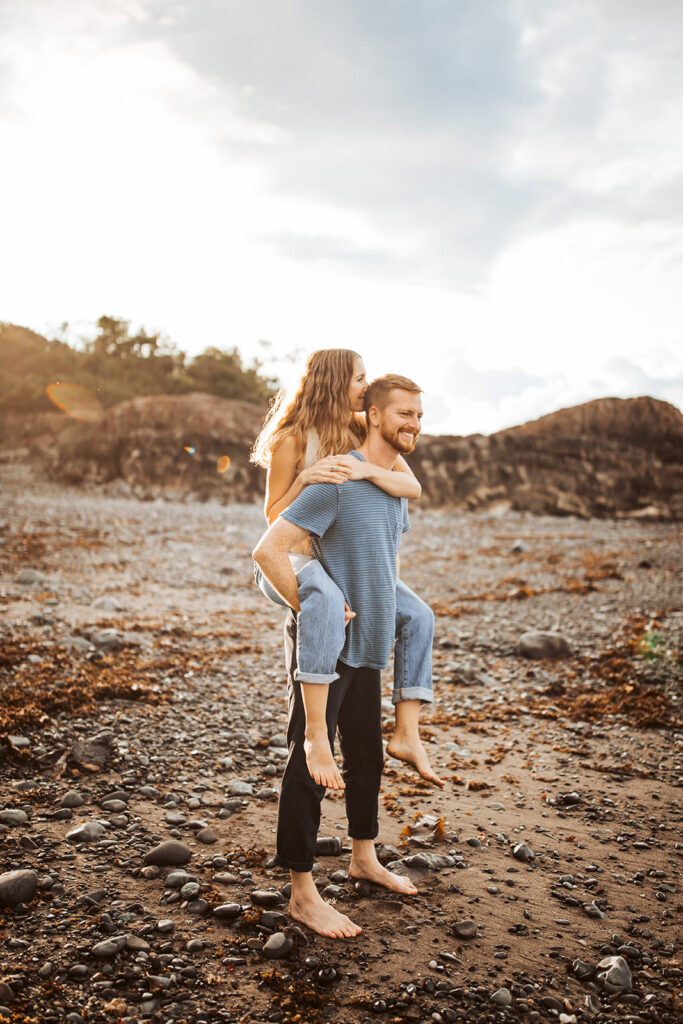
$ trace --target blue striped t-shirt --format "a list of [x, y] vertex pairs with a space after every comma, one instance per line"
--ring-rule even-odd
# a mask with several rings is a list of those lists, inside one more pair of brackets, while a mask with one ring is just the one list
[[[341, 590], [349, 607], [357, 613], [347, 626], [345, 644], [339, 659], [351, 667], [386, 668], [395, 637], [396, 591], [397, 578], [396, 561], [401, 534], [409, 529], [407, 499], [391, 496], [368, 480], [349, 480], [340, 485], [325, 483], [308, 485], [280, 516], [310, 532], [313, 551], [327, 572]], [[353, 450], [352, 456], [364, 461], [361, 454]]]

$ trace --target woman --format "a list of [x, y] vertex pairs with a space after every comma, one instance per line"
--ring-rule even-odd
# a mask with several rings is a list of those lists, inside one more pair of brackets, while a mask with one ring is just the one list
[[[311, 482], [341, 484], [351, 478], [365, 477], [395, 497], [418, 498], [422, 488], [401, 456], [392, 472], [346, 455], [359, 445], [365, 436], [364, 398], [367, 386], [364, 364], [357, 353], [343, 348], [312, 352], [293, 399], [289, 400], [283, 391], [278, 394], [253, 448], [252, 461], [267, 468], [265, 515], [271, 524]], [[346, 624], [355, 613], [347, 606], [339, 589], [316, 560], [308, 542], [289, 555], [299, 580], [300, 611], [297, 618], [297, 679], [300, 683], [306, 714], [306, 753], [308, 768], [316, 783], [336, 790], [345, 787], [331, 752], [325, 720], [328, 684], [337, 678], [336, 664], [344, 643]], [[422, 777], [441, 787], [444, 783], [433, 770], [419, 735], [420, 702], [432, 700], [431, 657], [433, 618], [430, 608], [400, 581], [396, 593], [397, 639], [395, 653], [395, 680], [393, 696], [397, 724], [386, 749], [389, 755], [414, 765]], [[265, 594], [279, 605], [284, 602], [256, 568], [256, 580]]]

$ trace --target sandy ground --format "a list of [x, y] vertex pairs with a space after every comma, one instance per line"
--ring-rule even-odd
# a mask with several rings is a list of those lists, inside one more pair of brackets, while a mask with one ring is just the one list
[[[435, 608], [435, 703], [422, 717], [432, 761], [448, 780], [444, 791], [433, 790], [405, 766], [387, 759], [381, 799], [380, 855], [385, 862], [400, 860], [420, 889], [408, 898], [348, 880], [349, 846], [341, 797], [325, 798], [321, 836], [341, 839], [339, 854], [319, 856], [316, 884], [364, 929], [355, 941], [324, 940], [287, 918], [287, 874], [271, 866], [286, 717], [281, 610], [269, 605], [252, 583], [251, 549], [263, 526], [257, 507], [140, 502], [37, 482], [23, 466], [0, 465], [0, 872], [34, 868], [39, 887], [27, 903], [0, 910], [0, 1014], [16, 1021], [442, 1021], [517, 1020], [670, 1022], [680, 1018], [681, 737], [679, 648], [681, 635], [680, 526], [672, 524], [555, 519], [503, 512], [478, 516], [415, 508], [401, 552], [402, 578]], [[520, 635], [534, 629], [560, 631], [574, 651], [560, 660], [529, 661], [515, 653]], [[182, 891], [166, 883], [171, 867], [145, 866], [143, 857], [160, 841], [176, 838], [190, 849]], [[89, 843], [66, 838], [81, 822], [101, 822], [103, 831]], [[283, 958], [269, 959], [263, 943], [284, 932]], [[386, 729], [393, 719], [389, 669], [384, 675]], [[69, 790], [80, 793], [73, 808], [61, 804]], [[213, 911], [233, 903], [229, 921]], [[21, 584], [24, 569], [42, 574]], [[534, 859], [519, 859], [522, 842]]]

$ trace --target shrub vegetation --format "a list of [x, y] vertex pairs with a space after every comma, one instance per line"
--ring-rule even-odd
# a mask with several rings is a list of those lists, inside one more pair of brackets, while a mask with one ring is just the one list
[[27, 328], [0, 322], [0, 407], [3, 411], [24, 412], [54, 410], [45, 390], [50, 383], [61, 382], [88, 387], [105, 407], [138, 396], [154, 394], [177, 394], [202, 391], [228, 398], [264, 403], [273, 395], [275, 382], [263, 374], [258, 360], [245, 366], [237, 349], [208, 347], [200, 354], [191, 358], [158, 334], [148, 334], [144, 329], [132, 334], [129, 321], [103, 315], [97, 322], [98, 334], [79, 349], [59, 339], [48, 339]]

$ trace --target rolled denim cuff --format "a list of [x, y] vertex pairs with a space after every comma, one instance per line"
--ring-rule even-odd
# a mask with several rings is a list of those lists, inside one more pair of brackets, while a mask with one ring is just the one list
[[319, 674], [302, 672], [297, 668], [294, 672], [293, 676], [295, 680], [301, 683], [307, 683], [329, 685], [340, 677], [338, 673], [330, 674]]
[[433, 692], [431, 689], [422, 687], [408, 687], [404, 688], [395, 688], [392, 693], [392, 703], [395, 704], [405, 700], [413, 700], [418, 699], [425, 703], [429, 703], [433, 702]]

